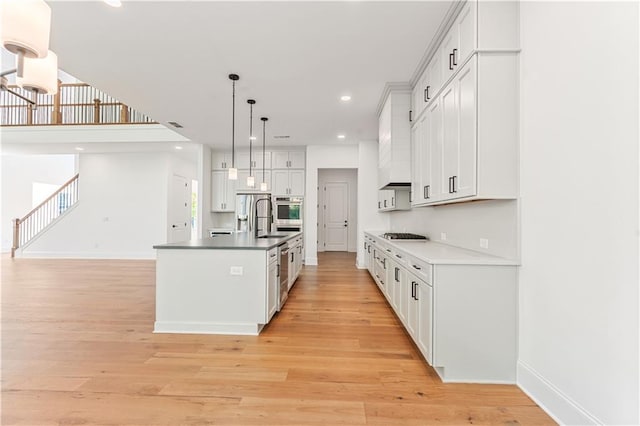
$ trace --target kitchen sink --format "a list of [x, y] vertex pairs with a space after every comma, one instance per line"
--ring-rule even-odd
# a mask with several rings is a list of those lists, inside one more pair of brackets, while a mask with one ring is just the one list
[[269, 234], [267, 235], [263, 235], [256, 238], [262, 239], [265, 238], [279, 238], [286, 237], [286, 235], [274, 234]]

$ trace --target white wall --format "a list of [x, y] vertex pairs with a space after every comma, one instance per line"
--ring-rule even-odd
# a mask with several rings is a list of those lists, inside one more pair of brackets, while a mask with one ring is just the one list
[[348, 189], [348, 236], [347, 251], [351, 252], [355, 252], [357, 248], [357, 169], [320, 169], [318, 173], [319, 186], [318, 193], [319, 202], [318, 213], [318, 251], [324, 251], [324, 232], [322, 232], [324, 225], [323, 205], [326, 205], [324, 186], [329, 182], [342, 182], [347, 183]]
[[188, 173], [190, 161], [168, 153], [122, 153], [118, 154], [82, 154], [79, 161], [80, 185], [79, 203], [43, 234], [26, 247], [22, 255], [27, 257], [133, 258], [156, 258], [152, 245], [166, 242], [168, 229], [167, 206], [169, 182], [173, 173], [195, 175], [195, 164], [192, 173]]
[[60, 186], [74, 176], [76, 172], [76, 155], [12, 155], [2, 154], [1, 159], [1, 210], [0, 217], [1, 221], [0, 236], [2, 243], [2, 252], [7, 252], [11, 250], [13, 234], [12, 220], [25, 215], [33, 208], [32, 201], [33, 182], [52, 184]]
[[[431, 240], [507, 258], [518, 259], [518, 202], [514, 200], [493, 200], [479, 202], [454, 204], [432, 207], [420, 207], [407, 211], [389, 212], [391, 222], [390, 229], [394, 232], [410, 232], [428, 236]], [[479, 244], [480, 237], [490, 240], [488, 249], [481, 248]], [[446, 241], [441, 240], [442, 232], [446, 233]]]
[[377, 141], [360, 141], [358, 148], [358, 228], [357, 265], [360, 269], [365, 267], [364, 260], [364, 250], [363, 246], [364, 238], [364, 231], [388, 231], [390, 224], [389, 214], [379, 213], [377, 209], [378, 195], [378, 145]]
[[638, 328], [638, 192], [638, 99], [638, 3], [552, 2], [521, 2], [522, 51], [521, 56], [521, 121], [522, 266], [520, 272], [520, 336], [518, 384], [560, 421], [567, 424], [639, 424]]

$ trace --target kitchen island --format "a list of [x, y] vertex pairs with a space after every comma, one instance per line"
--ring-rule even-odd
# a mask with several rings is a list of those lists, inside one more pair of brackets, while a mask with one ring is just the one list
[[156, 280], [156, 319], [153, 332], [163, 333], [238, 334], [257, 335], [278, 309], [279, 293], [278, 270], [278, 246], [300, 236], [301, 232], [279, 232], [266, 238], [256, 238], [253, 234], [244, 232], [176, 243], [157, 245]]

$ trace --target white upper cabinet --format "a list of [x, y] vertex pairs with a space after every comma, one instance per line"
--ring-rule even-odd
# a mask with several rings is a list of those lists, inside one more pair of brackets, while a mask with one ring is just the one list
[[277, 169], [281, 169], [292, 168], [301, 169], [305, 168], [305, 155], [304, 151], [274, 151], [272, 154], [272, 168]]
[[[447, 31], [412, 93], [415, 111], [411, 134], [413, 150], [421, 159], [412, 161], [412, 206], [420, 206], [483, 199], [511, 199], [517, 197], [518, 133], [518, 67], [518, 15], [516, 2], [484, 2], [468, 1], [460, 6], [460, 11]], [[435, 90], [426, 97], [426, 81], [437, 82]], [[432, 78], [435, 68], [441, 71], [440, 80]], [[417, 107], [418, 94], [424, 95], [422, 105]], [[434, 59], [441, 62], [440, 68], [433, 67]]]
[[272, 192], [274, 196], [303, 196], [305, 188], [305, 170], [299, 170], [275, 169], [272, 171], [273, 175], [273, 190]]
[[409, 116], [411, 100], [411, 94], [408, 89], [389, 92], [379, 116], [379, 168], [378, 179], [379, 188], [383, 189], [388, 185], [404, 185], [409, 186], [411, 182], [410, 141], [410, 125]]
[[212, 151], [212, 170], [222, 170], [226, 169], [231, 168], [231, 154], [226, 152]]
[[216, 212], [235, 212], [235, 193], [238, 181], [228, 179], [228, 173], [225, 169], [218, 171], [212, 171], [211, 204], [211, 211]]
[[476, 1], [467, 1], [464, 5], [451, 27], [443, 39], [440, 49], [441, 68], [443, 72], [443, 83], [460, 67], [464, 65], [465, 62], [476, 49]]

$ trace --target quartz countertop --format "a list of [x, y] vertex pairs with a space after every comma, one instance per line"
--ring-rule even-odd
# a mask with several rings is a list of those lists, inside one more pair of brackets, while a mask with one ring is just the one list
[[227, 235], [220, 235], [208, 238], [191, 240], [182, 242], [154, 245], [153, 249], [200, 249], [223, 250], [269, 250], [285, 242], [302, 234], [302, 232], [272, 232], [272, 235], [277, 235], [282, 237], [262, 238], [256, 238], [252, 233], [244, 232], [240, 232]]
[[436, 242], [420, 240], [389, 240], [379, 236], [384, 232], [372, 231], [365, 231], [366, 234], [392, 249], [396, 249], [408, 255], [431, 264], [490, 265], [494, 265], [515, 266], [520, 265], [518, 261], [491, 255]]

